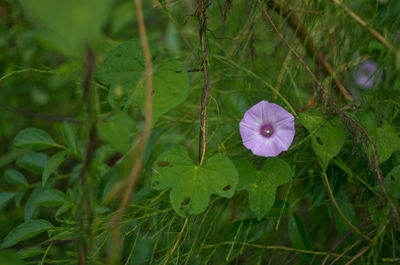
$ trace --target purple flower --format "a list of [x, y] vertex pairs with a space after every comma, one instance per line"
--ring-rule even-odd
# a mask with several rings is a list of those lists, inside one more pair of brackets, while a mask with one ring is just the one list
[[381, 71], [377, 69], [377, 64], [373, 61], [369, 60], [365, 60], [355, 71], [354, 74], [354, 78], [357, 85], [362, 88], [368, 90], [372, 87], [374, 83], [378, 84], [381, 82], [382, 78], [382, 73]]
[[252, 151], [256, 156], [273, 157], [278, 155], [283, 151], [288, 150], [293, 140], [295, 132], [293, 115], [280, 106], [264, 100], [258, 103], [246, 111], [243, 118], [239, 124], [240, 132], [244, 146]]

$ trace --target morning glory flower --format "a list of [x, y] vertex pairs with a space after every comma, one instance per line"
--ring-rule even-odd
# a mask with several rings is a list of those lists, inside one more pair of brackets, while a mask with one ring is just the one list
[[382, 72], [377, 69], [377, 65], [374, 61], [368, 60], [366, 60], [355, 70], [354, 75], [354, 79], [357, 85], [361, 88], [368, 90], [374, 85], [374, 83], [378, 84], [381, 82], [382, 78]]
[[245, 112], [244, 116], [239, 125], [240, 129], [240, 132], [244, 146], [258, 156], [269, 157], [274, 157], [278, 155], [283, 151], [288, 150], [293, 140], [295, 133], [295, 127], [294, 116], [279, 105], [263, 100], [258, 103]]

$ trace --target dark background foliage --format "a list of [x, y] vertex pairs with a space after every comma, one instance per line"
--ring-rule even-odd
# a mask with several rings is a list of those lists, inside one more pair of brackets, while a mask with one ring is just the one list
[[[141, 10], [134, 1], [112, 0], [19, 0], [0, 0], [0, 239], [0, 264], [381, 264], [400, 263], [399, 205], [400, 195], [400, 91], [399, 22], [400, 2], [395, 0], [318, 0], [286, 1], [237, 0], [143, 1]], [[243, 146], [238, 127], [245, 111], [262, 99], [278, 104], [296, 116], [296, 134], [290, 150], [280, 154], [278, 159], [290, 167], [292, 177], [286, 185], [272, 185], [277, 194], [261, 190], [262, 197], [276, 200], [266, 214], [251, 210], [248, 191], [233, 185], [219, 196], [211, 195], [210, 201], [198, 200], [207, 207], [196, 213], [190, 201], [179, 201], [181, 209], [170, 201], [170, 190], [157, 187], [155, 173], [168, 175], [167, 185], [190, 189], [172, 177], [193, 178], [193, 174], [169, 165], [169, 150], [179, 150], [178, 155], [187, 152], [190, 159], [184, 161], [202, 169], [216, 156], [223, 157], [225, 166], [208, 175], [207, 189], [211, 190], [227, 176], [243, 180], [250, 171], [259, 174], [284, 174], [282, 167], [276, 172], [268, 171], [270, 158], [256, 157]], [[139, 29], [142, 11], [153, 67], [154, 94], [153, 119], [148, 140], [145, 135], [149, 113], [146, 109], [145, 57]], [[376, 65], [373, 87], [367, 89], [356, 83], [361, 67], [369, 61]], [[140, 165], [137, 175], [131, 173], [135, 165]], [[127, 205], [120, 211], [126, 193]], [[126, 192], [131, 179], [133, 191]], [[197, 165], [203, 154], [205, 163]]]

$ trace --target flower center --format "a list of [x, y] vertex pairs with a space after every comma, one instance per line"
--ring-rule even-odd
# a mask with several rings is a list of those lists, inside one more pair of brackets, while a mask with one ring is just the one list
[[272, 126], [268, 124], [263, 126], [262, 126], [261, 130], [261, 134], [265, 137], [271, 137], [274, 131]]

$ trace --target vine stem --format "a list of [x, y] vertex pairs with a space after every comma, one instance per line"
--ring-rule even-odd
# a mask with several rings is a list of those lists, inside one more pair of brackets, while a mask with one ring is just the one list
[[113, 232], [113, 244], [111, 253], [109, 253], [109, 264], [117, 264], [118, 253], [120, 252], [121, 237], [120, 222], [130, 200], [137, 180], [138, 180], [142, 166], [143, 160], [143, 154], [149, 138], [151, 130], [152, 122], [153, 92], [153, 78], [151, 54], [147, 38], [142, 6], [140, 0], [134, 0], [136, 7], [137, 18], [141, 44], [145, 60], [145, 78], [146, 90], [145, 113], [144, 129], [137, 139], [137, 141], [132, 146], [129, 157], [134, 157], [133, 165], [129, 175], [126, 189], [115, 215], [114, 216], [111, 221]]
[[[343, 241], [353, 233], [353, 229], [351, 229], [336, 242], [330, 249], [328, 255], [326, 255], [326, 256], [321, 264], [321, 265], [325, 265], [331, 255], [330, 253], [336, 249]], [[367, 221], [363, 223], [362, 223], [357, 226], [357, 228], [361, 228], [362, 227], [368, 225], [372, 223], [371, 221]]]
[[85, 158], [82, 169], [80, 173], [80, 186], [82, 194], [80, 194], [77, 204], [77, 210], [79, 218], [80, 228], [84, 235], [82, 239], [83, 242], [79, 242], [78, 249], [79, 247], [79, 265], [86, 265], [87, 256], [90, 251], [92, 235], [91, 226], [93, 215], [91, 198], [90, 193], [90, 179], [88, 175], [89, 167], [93, 157], [96, 148], [97, 138], [97, 118], [98, 114], [97, 110], [97, 106], [93, 106], [98, 103], [96, 92], [91, 89], [91, 81], [94, 69], [95, 57], [92, 49], [88, 44], [86, 48], [87, 59], [87, 67], [83, 87], [83, 100], [88, 116], [88, 143], [86, 147], [86, 151]]
[[180, 233], [179, 231], [178, 237], [173, 247], [169, 253], [166, 259], [163, 264], [164, 265], [166, 265], [168, 263], [169, 259], [172, 255], [176, 249], [182, 237], [184, 231], [187, 225], [188, 221], [188, 216], [187, 218], [186, 216], [185, 221], [182, 227]]
[[359, 257], [360, 257], [369, 249], [375, 244], [377, 240], [385, 230], [387, 226], [388, 225], [390, 220], [389, 219], [377, 233], [373, 240], [368, 245], [363, 248], [355, 255], [354, 255], [352, 259], [345, 264], [345, 265], [349, 265], [356, 261]]
[[208, 69], [208, 61], [207, 57], [208, 53], [208, 46], [206, 38], [207, 23], [206, 12], [207, 8], [209, 4], [208, 0], [201, 0], [199, 4], [200, 16], [200, 27], [199, 34], [201, 47], [203, 52], [201, 62], [201, 67], [203, 74], [204, 84], [202, 94], [201, 106], [200, 119], [199, 144], [199, 165], [203, 165], [206, 150], [207, 138], [206, 133], [207, 135], [207, 113], [206, 115], [207, 107], [207, 103], [210, 87], [210, 75]]
[[[262, 249], [271, 250], [280, 250], [292, 252], [309, 254], [318, 255], [327, 255], [328, 253], [329, 252], [299, 249], [283, 246], [276, 246], [270, 245], [272, 246], [256, 244], [246, 242], [232, 241], [226, 241], [216, 244], [209, 244], [204, 246], [203, 249], [211, 248], [215, 248], [219, 246], [226, 245], [233, 245], [231, 244], [246, 246]], [[331, 252], [331, 256], [339, 257], [343, 258], [350, 259], [352, 258], [349, 256]]]
[[334, 197], [330, 184], [327, 177], [326, 173], [323, 173], [323, 179], [329, 194], [330, 199], [335, 207], [339, 214], [342, 218], [356, 233], [360, 235], [368, 241], [372, 241], [369, 237], [363, 234], [357, 227], [353, 225], [350, 221], [344, 214], [340, 208]]

